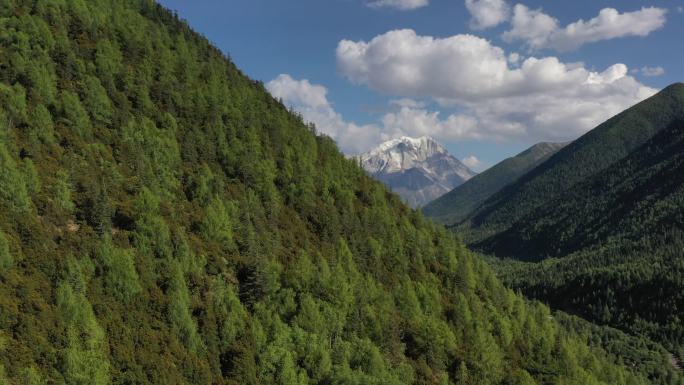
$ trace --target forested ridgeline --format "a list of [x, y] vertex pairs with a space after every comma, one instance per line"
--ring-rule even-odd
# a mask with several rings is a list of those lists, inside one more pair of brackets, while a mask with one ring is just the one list
[[[662, 130], [670, 128], [678, 122], [684, 121], [684, 84], [678, 83], [666, 88], [652, 97], [632, 107], [610, 119], [560, 150], [549, 159], [498, 192], [473, 211], [458, 229], [466, 238], [468, 243], [485, 252], [495, 252], [499, 255], [519, 257], [515, 250], [507, 250], [497, 247], [497, 236], [507, 231], [515, 232], [519, 224], [523, 222], [528, 223], [529, 216], [552, 202], [558, 202], [568, 189], [593, 177], [620, 161], [649, 141]], [[530, 255], [529, 258], [541, 258], [545, 255]], [[549, 240], [555, 239], [549, 235]]]
[[581, 316], [593, 322], [618, 328], [634, 336], [660, 343], [680, 361], [684, 355], [684, 296], [684, 246], [684, 154], [684, 84], [674, 84], [653, 97], [618, 115], [571, 144], [511, 185], [504, 188], [471, 215], [471, 219], [486, 218], [478, 227], [476, 220], [459, 227], [474, 248], [508, 260], [490, 260], [506, 285], [557, 309]]
[[671, 124], [628, 155], [604, 170], [578, 183], [557, 196], [548, 200], [518, 221], [509, 229], [499, 233], [482, 242], [483, 246], [499, 255], [512, 255], [518, 259], [535, 261], [550, 257], [563, 256], [581, 250], [605, 244], [639, 240], [658, 236], [674, 230], [684, 230], [684, 120], [674, 120]]
[[336, 146], [267, 94], [262, 84], [248, 79], [224, 56], [173, 14], [150, 0], [4, 0], [0, 5], [0, 384], [520, 384], [645, 384], [664, 379], [643, 365], [627, 364], [619, 352], [591, 341], [592, 335], [557, 322], [548, 308], [505, 289], [484, 262], [470, 255], [452, 235], [408, 208], [339, 152]]
[[541, 164], [566, 145], [568, 143], [559, 143], [541, 142], [514, 156], [506, 159], [475, 176], [446, 194], [434, 200], [422, 208], [423, 214], [439, 223], [452, 226], [461, 222], [474, 210], [485, 201], [504, 187], [514, 182], [528, 172]]
[[536, 261], [552, 256], [557, 258], [543, 261], [537, 264], [496, 263], [506, 283], [532, 297], [547, 302], [553, 307], [577, 314], [598, 323], [614, 326], [631, 333], [658, 341], [679, 357], [684, 357], [684, 260], [683, 256], [684, 202], [684, 121], [676, 120], [651, 139], [615, 164], [567, 190], [556, 199], [551, 200], [526, 216], [511, 229], [491, 238], [488, 243], [494, 250], [511, 253], [518, 259]]

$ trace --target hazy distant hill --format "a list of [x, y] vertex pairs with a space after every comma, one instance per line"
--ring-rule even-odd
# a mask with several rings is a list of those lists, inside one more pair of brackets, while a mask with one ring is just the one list
[[369, 152], [360, 156], [362, 166], [374, 177], [383, 182], [406, 201], [411, 206], [418, 207], [448, 192], [473, 177], [477, 174], [464, 165], [435, 140], [429, 137], [414, 138], [404, 137], [383, 143]]
[[551, 143], [543, 142], [535, 145], [515, 156], [506, 159], [483, 172], [475, 176], [446, 194], [427, 204], [422, 210], [425, 215], [440, 223], [450, 225], [459, 223], [474, 209], [495, 193], [546, 160], [568, 143]]

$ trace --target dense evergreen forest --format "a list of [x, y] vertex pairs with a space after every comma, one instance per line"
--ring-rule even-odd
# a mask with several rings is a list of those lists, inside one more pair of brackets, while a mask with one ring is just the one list
[[494, 235], [484, 242], [487, 249], [499, 255], [509, 254], [524, 260], [537, 260], [552, 256], [563, 256], [579, 250], [606, 244], [621, 244], [627, 241], [636, 241], [644, 237], [653, 237], [674, 231], [681, 232], [684, 228], [684, 120], [674, 120], [669, 126], [660, 131], [652, 138], [625, 157], [604, 170], [580, 182], [537, 207], [507, 230]]
[[684, 228], [684, 120], [675, 119], [671, 124], [657, 133], [648, 141], [608, 168], [580, 182], [526, 215], [510, 229], [487, 239], [487, 246], [498, 255], [512, 255], [521, 260], [536, 261], [550, 257], [562, 257], [535, 265], [527, 264], [504, 263], [501, 269], [506, 282], [530, 296], [544, 300], [554, 307], [575, 313], [602, 324], [611, 325], [662, 343], [675, 354], [684, 357], [684, 261], [682, 257]]
[[545, 301], [555, 308], [577, 314], [596, 323], [616, 327], [640, 338], [659, 342], [679, 360], [684, 356], [684, 328], [682, 324], [682, 310], [684, 306], [684, 260], [680, 257], [684, 246], [684, 238], [682, 232], [672, 232], [661, 237], [646, 237], [636, 242], [622, 242], [590, 249], [560, 258], [553, 258], [537, 263], [528, 263], [511, 260], [491, 260], [492, 264], [507, 285], [520, 290], [527, 295]]
[[470, 179], [441, 197], [434, 200], [421, 209], [424, 214], [435, 221], [447, 225], [457, 224], [464, 220], [470, 213], [505, 186], [514, 182], [528, 172], [541, 164], [566, 145], [568, 143], [557, 143], [543, 142], [535, 145], [515, 156], [506, 159]]
[[[673, 363], [684, 359], [684, 261], [682, 257], [684, 246], [684, 84], [674, 84], [655, 96], [608, 121], [563, 150], [513, 184], [503, 189], [470, 216], [471, 221], [460, 227], [475, 248], [507, 260], [491, 258], [491, 263], [507, 286], [547, 303], [553, 308], [579, 315], [598, 324], [616, 327], [644, 341], [655, 341], [671, 352]], [[488, 218], [477, 227], [477, 218]], [[632, 147], [624, 156], [618, 157], [628, 147]]]
[[[231, 61], [173, 14], [150, 0], [5, 0], [0, 5], [0, 384], [516, 384], [613, 384], [684, 383], [674, 372], [661, 373], [597, 339], [589, 327], [558, 321], [544, 304], [529, 301], [505, 288], [481, 259], [474, 257], [451, 234], [410, 209], [340, 153], [331, 139], [319, 135], [265, 91], [263, 85], [244, 76]], [[668, 358], [655, 348], [646, 348], [662, 369]]]
[[653, 138], [655, 134], [679, 121], [684, 121], [684, 83], [669, 86], [654, 96], [615, 116], [565, 147], [559, 151], [549, 159], [514, 182], [500, 190], [471, 213], [459, 228], [470, 244], [483, 251], [518, 257], [516, 253], [496, 248], [495, 241], [499, 234], [515, 228], [522, 222], [526, 222], [525, 218], [546, 203], [559, 199], [565, 191], [595, 175], [621, 160]]

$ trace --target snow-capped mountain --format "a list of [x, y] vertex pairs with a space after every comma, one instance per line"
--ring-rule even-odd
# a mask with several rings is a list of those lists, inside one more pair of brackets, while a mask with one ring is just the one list
[[448, 152], [444, 147], [430, 137], [426, 136], [418, 138], [403, 137], [383, 143], [369, 152], [359, 156], [362, 165], [367, 172], [387, 185], [413, 207], [421, 206], [441, 196], [476, 175], [476, 174]]

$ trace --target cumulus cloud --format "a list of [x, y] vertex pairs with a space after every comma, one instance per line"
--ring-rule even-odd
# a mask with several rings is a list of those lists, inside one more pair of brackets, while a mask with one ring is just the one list
[[643, 67], [638, 69], [634, 69], [630, 72], [636, 73], [640, 73], [644, 76], [649, 77], [654, 77], [661, 76], [665, 74], [665, 71], [663, 67], [659, 66], [652, 67], [646, 66]]
[[514, 52], [508, 55], [508, 61], [510, 65], [516, 66], [519, 64], [521, 57], [518, 53]]
[[477, 171], [482, 170], [484, 165], [483, 164], [475, 155], [471, 155], [461, 160], [464, 165], [465, 165], [472, 170]]
[[411, 10], [423, 7], [429, 5], [429, 0], [372, 0], [366, 2], [366, 5], [372, 8], [393, 8], [401, 10]]
[[541, 9], [533, 10], [522, 4], [518, 4], [514, 7], [511, 22], [511, 29], [505, 32], [501, 37], [506, 41], [523, 40], [530, 49], [550, 48], [559, 51], [569, 51], [574, 50], [585, 44], [605, 40], [630, 36], [647, 36], [652, 32], [663, 27], [666, 21], [667, 9], [652, 7], [645, 7], [638, 11], [621, 13], [613, 8], [603, 8], [597, 16], [587, 21], [580, 20], [561, 28], [557, 19], [545, 13]]
[[496, 26], [506, 21], [509, 16], [510, 9], [505, 0], [465, 0], [465, 4], [467, 9], [471, 15], [470, 25], [472, 29], [484, 29]]
[[502, 37], [505, 41], [510, 42], [517, 40], [523, 40], [530, 48], [542, 48], [546, 46], [551, 35], [559, 29], [558, 22], [556, 19], [545, 13], [541, 9], [533, 10], [522, 4], [516, 4], [514, 8], [511, 23], [512, 28], [504, 33]]
[[555, 140], [573, 138], [600, 123], [613, 115], [655, 93], [654, 89], [645, 86], [629, 75], [625, 64], [615, 64], [601, 72], [591, 71], [579, 63], [564, 63], [555, 57], [529, 57], [516, 66], [509, 65], [509, 56], [500, 48], [481, 38], [470, 35], [457, 35], [445, 38], [436, 38], [417, 35], [413, 30], [395, 30], [376, 37], [369, 42], [342, 40], [337, 47], [337, 62], [340, 73], [351, 81], [390, 95], [409, 98], [430, 98], [445, 106], [457, 108], [462, 112], [440, 120], [439, 115], [418, 109], [405, 108], [382, 120], [385, 126], [399, 127], [404, 131], [408, 126], [421, 127], [422, 131], [434, 130], [447, 138], [527, 138], [537, 140]]
[[385, 114], [382, 119], [383, 130], [388, 137], [394, 137], [405, 135], [414, 137], [425, 136], [431, 136], [441, 141], [454, 141], [464, 139], [480, 139], [484, 136], [479, 132], [477, 120], [470, 116], [463, 114], [453, 114], [442, 120], [439, 111], [429, 111], [423, 108], [403, 106], [398, 111]]
[[282, 74], [265, 85], [274, 97], [282, 99], [287, 106], [302, 114], [303, 119], [308, 122], [314, 123], [318, 131], [329, 136], [335, 140], [343, 151], [347, 153], [358, 153], [368, 150], [369, 144], [376, 144], [385, 139], [378, 125], [358, 125], [354, 123], [345, 121], [341, 115], [335, 110], [327, 98], [327, 89], [320, 85], [311, 84], [308, 80], [297, 80], [286, 74]]
[[307, 80], [297, 80], [286, 74], [282, 74], [265, 85], [274, 97], [282, 99], [287, 106], [300, 113], [306, 122], [314, 123], [318, 131], [335, 139], [342, 150], [348, 154], [357, 154], [367, 151], [381, 142], [403, 136], [419, 137], [425, 135], [429, 135], [440, 141], [450, 141], [468, 138], [482, 138], [481, 134], [477, 129], [477, 122], [474, 118], [460, 114], [453, 114], [442, 120], [438, 111], [428, 111], [424, 102], [408, 98], [393, 100], [388, 103], [393, 110], [384, 114], [375, 124], [360, 125], [346, 120], [336, 111], [327, 99], [327, 90], [324, 86], [312, 84]]
[[424, 101], [420, 101], [408, 98], [401, 98], [403, 99], [398, 99], [390, 100], [389, 104], [391, 105], [389, 106], [399, 107], [418, 108], [422, 108], [426, 106], [426, 104]]
[[289, 104], [299, 106], [304, 105], [313, 108], [326, 108], [330, 106], [327, 97], [327, 89], [320, 85], [313, 85], [307, 80], [295, 80], [290, 75], [282, 74], [275, 79], [271, 81], [267, 84], [267, 88], [272, 95], [285, 101]]

